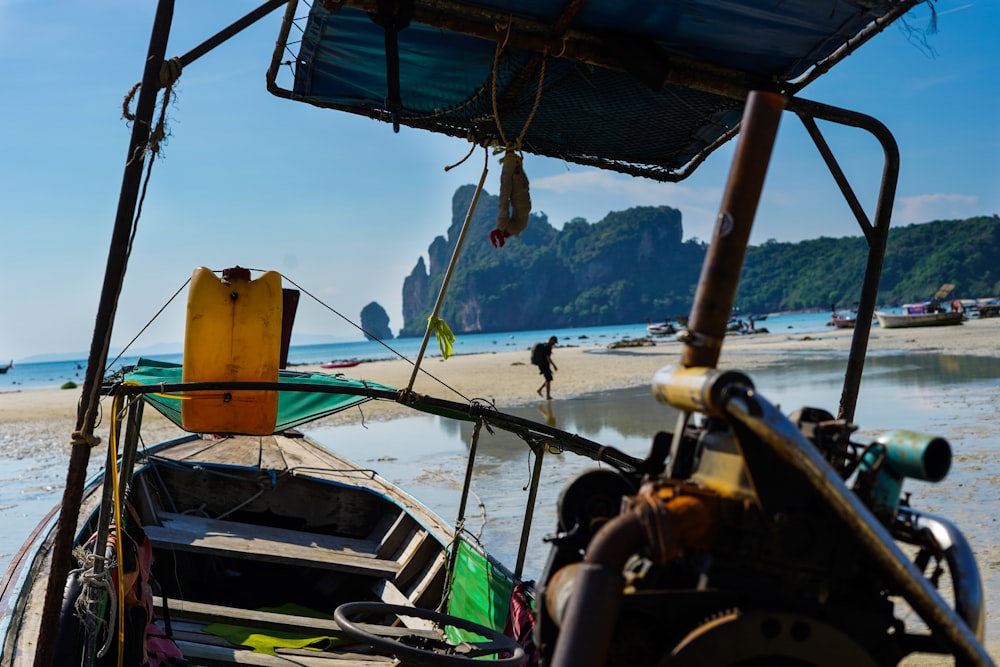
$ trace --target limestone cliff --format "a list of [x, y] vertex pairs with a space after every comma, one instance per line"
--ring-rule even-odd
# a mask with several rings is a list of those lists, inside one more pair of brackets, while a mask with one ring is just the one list
[[[640, 207], [612, 213], [593, 225], [579, 218], [567, 223], [560, 232], [551, 226], [544, 214], [532, 214], [527, 230], [500, 249], [492, 248], [487, 235], [496, 223], [497, 197], [482, 193], [440, 314], [456, 333], [501, 331], [613, 324], [687, 313], [704, 254], [704, 246], [697, 242], [682, 243], [681, 212], [669, 207]], [[399, 336], [422, 335], [474, 192], [474, 186], [462, 186], [452, 198], [452, 221], [446, 236], [435, 237], [428, 249], [428, 266], [421, 257], [403, 285], [403, 325]]]

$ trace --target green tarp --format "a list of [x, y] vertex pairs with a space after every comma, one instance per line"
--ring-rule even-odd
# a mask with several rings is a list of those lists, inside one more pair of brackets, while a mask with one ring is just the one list
[[[457, 542], [457, 551], [447, 613], [460, 618], [467, 619], [498, 631], [504, 629], [514, 582], [512, 576], [463, 540]], [[476, 634], [448, 626], [447, 633], [451, 641], [482, 641]]]
[[[279, 391], [278, 410], [275, 432], [286, 430], [358, 405], [371, 399], [365, 396], [352, 395], [348, 393], [328, 393], [324, 390], [315, 392], [301, 391]], [[304, 373], [282, 370], [279, 377], [279, 383], [308, 384], [336, 391], [339, 387], [346, 391], [370, 389], [393, 392], [398, 390], [389, 386], [322, 373]], [[139, 359], [135, 366], [124, 375], [124, 381], [137, 383], [145, 386], [180, 383], [182, 379], [182, 365], [147, 359]], [[179, 427], [183, 428], [181, 422], [181, 397], [160, 393], [146, 394], [146, 400], [160, 412]]]

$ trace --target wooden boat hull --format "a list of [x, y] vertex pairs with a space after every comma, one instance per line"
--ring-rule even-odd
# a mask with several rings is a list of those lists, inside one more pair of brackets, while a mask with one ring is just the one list
[[[187, 659], [196, 664], [248, 664], [250, 649], [220, 635], [216, 627], [252, 627], [265, 634], [276, 628], [332, 638], [326, 651], [307, 651], [318, 661], [301, 664], [342, 664], [362, 649], [342, 633], [331, 616], [338, 605], [354, 601], [378, 601], [430, 609], [438, 608], [447, 585], [446, 571], [451, 553], [475, 560], [492, 578], [487, 590], [502, 592], [487, 604], [505, 609], [514, 577], [480, 549], [465, 542], [451, 551], [455, 536], [449, 525], [400, 489], [293, 431], [285, 435], [214, 438], [187, 436], [151, 449], [136, 467], [129, 495], [153, 548], [153, 577], [160, 587], [154, 603], [161, 620], [167, 607], [175, 640]], [[0, 665], [22, 667], [33, 663], [54, 533], [55, 510], [38, 527], [4, 576], [0, 595]], [[96, 529], [103, 484], [96, 478], [85, 490], [77, 542], [82, 544]], [[416, 632], [438, 635], [440, 631], [424, 620], [403, 621]], [[486, 608], [478, 619], [465, 608], [461, 616], [494, 627]], [[396, 664], [392, 658], [364, 655], [365, 665]], [[264, 611], [285, 605], [312, 610], [310, 614]], [[60, 647], [60, 655], [76, 657], [80, 647], [71, 642]], [[64, 613], [63, 626], [72, 628], [78, 621]]]
[[350, 361], [344, 361], [328, 362], [320, 364], [320, 367], [324, 369], [349, 368], [357, 366], [362, 362], [358, 360], [354, 360]]
[[918, 327], [960, 325], [964, 319], [964, 314], [960, 312], [945, 312], [910, 314], [894, 314], [876, 311], [875, 315], [881, 327], [885, 329]]
[[834, 314], [831, 320], [832, 326], [839, 329], [853, 329], [856, 324], [856, 318], [852, 316], [849, 316]]
[[671, 335], [675, 335], [678, 331], [675, 327], [667, 325], [647, 325], [647, 333], [652, 336], [662, 337]]

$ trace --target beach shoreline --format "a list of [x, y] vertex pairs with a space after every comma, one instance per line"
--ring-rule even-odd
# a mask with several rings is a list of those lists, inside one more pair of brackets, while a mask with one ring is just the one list
[[[454, 355], [447, 360], [437, 356], [425, 359], [412, 387], [414, 391], [461, 402], [467, 399], [485, 400], [500, 408], [525, 405], [537, 400], [538, 369], [528, 364], [529, 350], [518, 350]], [[650, 386], [654, 374], [663, 367], [680, 364], [683, 344], [663, 337], [650, 346], [609, 349], [607, 344], [557, 345], [553, 357], [558, 369], [551, 389], [555, 400], [601, 391]], [[851, 348], [853, 331], [833, 329], [819, 333], [790, 335], [775, 331], [764, 334], [726, 336], [717, 367], [753, 373], [767, 366], [795, 359], [845, 357]], [[1000, 319], [973, 319], [957, 326], [883, 330], [873, 326], [868, 345], [868, 356], [890, 353], [960, 355], [1000, 358]], [[21, 428], [48, 433], [67, 442], [76, 422], [76, 406], [80, 397], [80, 389], [41, 388], [0, 392], [0, 442], [11, 444]], [[409, 388], [414, 367], [404, 359], [369, 361], [345, 370], [347, 376], [399, 388]], [[324, 418], [324, 424], [354, 423], [363, 419], [391, 419], [413, 414], [407, 407], [380, 401]], [[294, 370], [325, 372], [318, 364], [296, 366]]]

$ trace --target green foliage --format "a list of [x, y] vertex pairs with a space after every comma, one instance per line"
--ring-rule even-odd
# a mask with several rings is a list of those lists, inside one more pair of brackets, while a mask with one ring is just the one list
[[[669, 207], [638, 207], [611, 213], [595, 224], [578, 217], [566, 223], [561, 231], [554, 230], [544, 215], [533, 215], [526, 231], [497, 250], [486, 239], [495, 225], [497, 197], [482, 193], [442, 307], [441, 317], [458, 333], [571, 327], [639, 322], [689, 314], [708, 245], [696, 239], [682, 240], [681, 212]], [[929, 298], [944, 281], [958, 285], [953, 297], [995, 296], [1000, 287], [1000, 220], [996, 215], [960, 221], [940, 221], [891, 229], [881, 280], [880, 303], [895, 304]], [[768, 242], [748, 248], [735, 304], [744, 312], [755, 313], [849, 306], [858, 300], [867, 262], [867, 241], [862, 237], [822, 238], [796, 243]], [[474, 192], [473, 186], [463, 186], [453, 197], [453, 220], [446, 236], [435, 238], [428, 249], [429, 271], [419, 262], [403, 287], [404, 325], [399, 336], [422, 336]]]
[[[943, 282], [957, 285], [952, 298], [972, 298], [997, 295], [1000, 262], [1000, 218], [995, 215], [961, 220], [936, 221], [890, 229], [880, 280], [879, 303], [887, 306], [929, 299]], [[832, 303], [846, 308], [858, 300], [867, 262], [867, 245], [863, 237], [846, 237], [837, 239], [823, 238], [793, 244], [771, 242], [748, 249], [736, 304], [745, 312], [765, 312], [829, 307]]]

